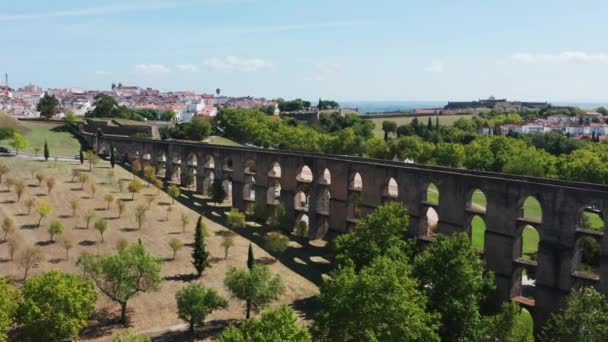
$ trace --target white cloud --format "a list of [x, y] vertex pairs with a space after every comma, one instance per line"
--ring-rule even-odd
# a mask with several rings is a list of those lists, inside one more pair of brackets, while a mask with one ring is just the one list
[[200, 67], [196, 65], [192, 64], [178, 64], [175, 66], [177, 70], [184, 71], [188, 71], [195, 72], [200, 70]]
[[244, 72], [255, 72], [272, 68], [273, 66], [272, 62], [258, 58], [248, 59], [241, 58], [233, 56], [226, 56], [228, 57], [220, 58], [214, 57], [206, 60], [203, 64], [205, 67], [213, 71], [220, 72], [231, 72], [235, 71]]
[[583, 63], [608, 64], [608, 53], [596, 53], [580, 51], [563, 51], [565, 52], [553, 53], [515, 53], [511, 55], [511, 61], [515, 63], [535, 64], [540, 63], [564, 63], [568, 62]]
[[433, 61], [430, 65], [425, 68], [424, 70], [428, 72], [440, 73], [444, 71], [444, 64], [440, 61]]
[[134, 67], [137, 72], [153, 74], [151, 73], [166, 73], [171, 72], [169, 68], [163, 65], [159, 64], [139, 64]]
[[107, 75], [111, 75], [112, 73], [108, 71], [102, 70], [96, 70], [95, 73], [97, 75], [103, 75], [101, 76]]

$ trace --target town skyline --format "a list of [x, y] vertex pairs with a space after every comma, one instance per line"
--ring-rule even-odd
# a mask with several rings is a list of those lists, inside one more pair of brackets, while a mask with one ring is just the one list
[[[7, 53], [0, 57], [1, 72], [9, 72], [11, 84], [24, 85], [31, 82], [49, 87], [77, 87], [85, 89], [106, 89], [112, 82], [171, 90], [205, 90], [221, 88], [227, 95], [316, 99], [320, 97], [344, 100], [467, 100], [490, 95], [532, 101], [602, 101], [605, 96], [602, 90], [603, 79], [608, 78], [608, 53], [598, 45], [604, 31], [601, 15], [608, 5], [597, 0], [574, 4], [565, 1], [511, 2], [499, 5], [470, 0], [456, 4], [443, 0], [423, 5], [393, 1], [359, 4], [337, 1], [326, 3], [318, 1], [284, 3], [260, 0], [192, 1], [132, 1], [126, 4], [112, 0], [91, 2], [87, 8], [75, 0], [62, 0], [48, 4], [31, 1], [12, 2], [3, 5], [0, 26], [5, 34], [0, 39], [0, 44]], [[553, 25], [564, 21], [580, 23], [576, 25]], [[552, 30], [537, 30], [541, 25], [551, 25]]]

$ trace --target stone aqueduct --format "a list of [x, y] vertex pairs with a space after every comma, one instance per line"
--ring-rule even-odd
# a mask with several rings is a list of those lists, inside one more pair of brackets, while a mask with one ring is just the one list
[[[486, 224], [484, 258], [488, 268], [495, 272], [499, 300], [515, 299], [532, 313], [537, 327], [558, 307], [570, 289], [583, 284], [592, 285], [608, 296], [608, 241], [602, 232], [583, 229], [580, 224], [583, 211], [593, 208], [603, 217], [608, 217], [608, 186], [430, 166], [343, 156], [241, 147], [230, 147], [189, 142], [150, 140], [80, 132], [84, 140], [101, 154], [108, 153], [111, 145], [116, 149], [117, 160], [128, 161], [139, 159], [145, 164], [155, 165], [167, 181], [185, 182], [189, 175], [195, 180], [197, 192], [207, 193], [212, 179], [219, 178], [231, 194], [233, 207], [246, 211], [257, 203], [271, 211], [278, 203], [283, 203], [291, 220], [295, 221], [307, 216], [312, 238], [320, 238], [329, 231], [345, 232], [363, 215], [389, 199], [403, 202], [411, 215], [409, 233], [424, 241], [433, 241], [428, 234], [427, 210], [432, 207], [438, 214], [437, 230], [441, 233], [464, 231], [469, 233], [473, 216], [482, 217]], [[580, 239], [590, 237], [600, 241], [601, 253], [599, 276], [580, 272], [581, 249]], [[522, 233], [525, 226], [533, 226], [540, 234], [537, 261], [522, 259]], [[542, 220], [530, 220], [523, 217], [523, 203], [530, 196], [536, 197], [542, 208]], [[484, 192], [487, 202], [485, 209], [472, 205], [472, 193], [477, 190]], [[439, 194], [438, 204], [426, 200], [430, 182], [436, 184]], [[535, 275], [536, 283], [526, 290], [522, 282], [522, 270]], [[303, 174], [302, 169], [311, 170], [309, 175]]]

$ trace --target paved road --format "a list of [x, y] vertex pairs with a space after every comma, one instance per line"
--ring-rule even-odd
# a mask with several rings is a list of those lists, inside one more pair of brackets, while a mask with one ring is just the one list
[[[31, 159], [44, 160], [44, 156], [42, 154], [38, 154], [38, 156], [32, 153], [24, 152], [19, 152], [19, 154], [18, 155], [13, 152], [6, 153], [2, 152], [0, 152], [0, 156], [9, 157], [18, 157], [27, 158]], [[55, 158], [60, 161], [73, 161], [78, 160], [80, 159], [76, 156], [68, 157], [70, 156], [59, 156], [51, 155], [48, 160], [55, 160]]]

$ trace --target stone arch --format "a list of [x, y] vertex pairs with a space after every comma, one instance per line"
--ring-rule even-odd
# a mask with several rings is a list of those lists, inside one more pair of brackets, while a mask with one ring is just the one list
[[165, 178], [167, 173], [167, 157], [165, 152], [164, 151], [160, 151], [155, 161], [156, 162], [157, 176], [162, 177], [160, 178]]
[[[189, 152], [184, 161], [180, 167], [185, 169], [185, 175], [186, 179], [184, 179], [184, 184], [187, 188], [194, 187], [194, 189], [197, 189], [197, 176], [198, 172], [197, 168], [198, 162], [198, 155], [193, 152]], [[209, 189], [208, 185], [205, 182], [203, 185], [203, 193], [206, 194], [205, 189]]]
[[212, 154], [208, 154], [205, 156], [204, 163], [204, 167], [210, 169], [214, 169], [215, 167], [215, 159]]
[[472, 248], [480, 252], [484, 252], [485, 248], [485, 240], [486, 224], [484, 218], [480, 215], [473, 215], [469, 221], [468, 227], [468, 231], [470, 235]]
[[324, 187], [320, 189], [316, 202], [316, 212], [323, 215], [328, 216], [329, 216], [330, 205], [331, 193], [329, 187]]
[[280, 180], [278, 179], [270, 179], [269, 177], [269, 186], [267, 192], [267, 204], [270, 205], [275, 205], [275, 206], [280, 204], [281, 187]]
[[223, 163], [222, 167], [224, 171], [233, 171], [234, 163], [233, 165], [233, 161], [230, 157], [226, 157], [223, 159]]
[[298, 186], [296, 193], [294, 196], [294, 207], [296, 211], [301, 211], [308, 212], [309, 210], [309, 206], [310, 188], [309, 184], [304, 184]]
[[478, 214], [485, 214], [487, 205], [487, 198], [484, 192], [478, 188], [474, 188], [468, 193], [465, 209], [471, 212]]
[[108, 155], [109, 157], [110, 152], [110, 148], [108, 147], [106, 143], [102, 143], [99, 148], [98, 151], [98, 155], [103, 156]]
[[313, 180], [313, 174], [311, 169], [307, 165], [303, 165], [300, 169], [296, 177], [297, 182], [307, 183], [311, 183]]
[[205, 175], [203, 179], [203, 194], [207, 195], [210, 194], [211, 187], [215, 179], [215, 174], [213, 170], [205, 170]]
[[222, 181], [222, 185], [227, 195], [226, 197], [226, 201], [228, 201], [229, 206], [232, 207], [232, 175], [230, 174], [224, 174], [223, 180]]
[[307, 213], [300, 213], [297, 215], [296, 222], [302, 221], [306, 222], [307, 225], [311, 224], [310, 223], [309, 217]]
[[427, 189], [424, 195], [424, 201], [430, 204], [435, 205], [439, 205], [440, 192], [438, 187], [437, 186], [434, 182], [429, 182]]
[[439, 218], [436, 210], [432, 206], [428, 206], [424, 212], [425, 214], [423, 222], [423, 236], [429, 238], [433, 238], [437, 235], [438, 231], [437, 227]]
[[360, 191], [364, 190], [363, 189], [363, 182], [361, 174], [358, 172], [354, 172], [349, 179], [349, 190]]
[[603, 238], [605, 231], [606, 222], [600, 206], [596, 204], [591, 204], [582, 207], [578, 212], [578, 220], [576, 230], [576, 238], [573, 262], [574, 275], [584, 278], [591, 281], [599, 281], [600, 277], [600, 261], [602, 257], [601, 248]]
[[364, 186], [361, 174], [356, 171], [352, 172], [349, 178], [349, 182], [347, 204], [347, 220], [357, 220], [363, 217], [362, 196], [363, 186]]
[[249, 159], [245, 161], [244, 166], [244, 172], [245, 174], [254, 175], [256, 174], [257, 169], [255, 160]]
[[527, 222], [532, 223], [542, 223], [542, 217], [543, 211], [541, 202], [539, 201], [537, 197], [531, 195], [526, 197], [520, 202], [519, 207], [519, 217]]
[[319, 184], [324, 185], [331, 185], [331, 172], [328, 170], [330, 169], [325, 168], [322, 174], [319, 178]]
[[270, 178], [280, 179], [282, 175], [282, 169], [279, 163], [275, 161], [271, 166], [268, 172], [267, 176]]
[[390, 200], [396, 200], [399, 196], [399, 192], [398, 185], [397, 181], [393, 178], [392, 177], [383, 185], [382, 192], [383, 201]]

